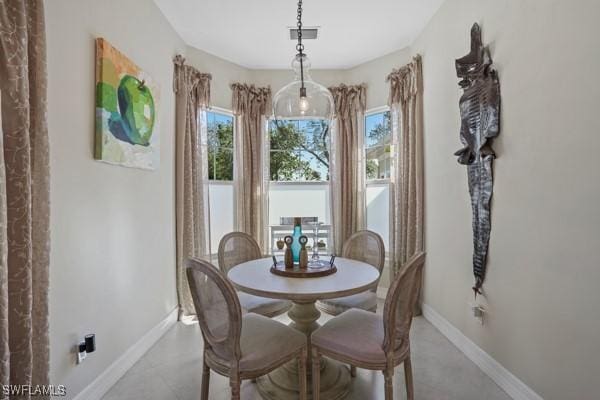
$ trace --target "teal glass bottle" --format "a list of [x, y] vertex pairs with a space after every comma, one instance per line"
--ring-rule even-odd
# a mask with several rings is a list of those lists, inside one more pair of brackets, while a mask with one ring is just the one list
[[300, 255], [300, 251], [302, 247], [299, 240], [302, 235], [301, 218], [295, 218], [294, 221], [293, 240], [291, 247], [293, 258], [293, 263], [299, 263]]

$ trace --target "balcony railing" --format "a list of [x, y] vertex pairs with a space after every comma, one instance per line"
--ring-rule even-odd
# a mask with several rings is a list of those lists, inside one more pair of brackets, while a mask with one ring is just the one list
[[[319, 230], [318, 241], [323, 241], [327, 247], [321, 248], [319, 252], [332, 252], [329, 247], [331, 230], [330, 207], [330, 190], [328, 182], [271, 182], [270, 186], [268, 207], [269, 217], [270, 250], [276, 249], [276, 243], [277, 239], [291, 232], [291, 226], [281, 226], [281, 217], [317, 217], [319, 222], [323, 223]], [[234, 190], [232, 182], [212, 181], [210, 185], [210, 203], [211, 253], [216, 254], [219, 242], [226, 233], [235, 230], [235, 211]], [[382, 236], [387, 250], [389, 246], [389, 184], [384, 181], [368, 183], [366, 191], [367, 215], [367, 228], [376, 232]], [[313, 230], [311, 224], [304, 224], [303, 233], [310, 238], [309, 245], [313, 245]]]
[[[330, 242], [330, 191], [328, 182], [271, 182], [269, 193], [269, 228], [271, 249], [276, 250], [276, 241], [286, 235], [291, 233], [292, 225], [281, 225], [281, 218], [292, 217], [316, 217], [318, 222], [324, 223], [319, 230], [317, 243], [322, 240], [326, 247], [320, 249], [321, 253], [332, 252], [327, 246]], [[302, 231], [309, 239], [309, 246], [314, 246], [313, 227], [309, 224], [303, 224]]]

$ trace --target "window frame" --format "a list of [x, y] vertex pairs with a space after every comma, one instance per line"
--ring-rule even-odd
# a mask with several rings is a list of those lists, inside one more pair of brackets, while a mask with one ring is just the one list
[[[386, 178], [368, 179], [366, 175], [366, 164], [367, 160], [366, 156], [366, 152], [368, 148], [366, 144], [366, 134], [367, 136], [366, 123], [367, 117], [376, 114], [387, 112], [392, 112], [391, 108], [386, 105], [372, 108], [365, 111], [363, 118], [363, 133], [364, 137], [363, 144], [363, 156], [365, 160], [365, 193], [368, 187], [380, 187], [387, 185], [390, 192], [390, 202], [388, 212], [388, 219], [391, 218], [393, 210], [391, 202], [392, 184], [392, 176], [394, 165], [390, 165], [391, 170], [390, 173], [390, 177]], [[393, 160], [395, 149], [393, 126], [392, 125], [390, 133], [392, 137], [391, 148], [392, 158]], [[385, 250], [385, 267], [389, 267], [389, 261], [390, 249], [388, 245]], [[368, 222], [368, 216], [367, 205], [365, 201], [365, 224]], [[389, 244], [391, 240], [391, 235], [389, 230], [387, 241]]]
[[[368, 160], [366, 154], [368, 148], [366, 142], [366, 134], [367, 136], [366, 123], [367, 117], [373, 115], [387, 112], [391, 112], [390, 107], [386, 105], [372, 108], [365, 111], [363, 118], [363, 134], [364, 136], [363, 153], [365, 168], [366, 169], [366, 163]], [[370, 179], [366, 176], [366, 170], [365, 171], [365, 185], [368, 186], [370, 185], [387, 184], [391, 183], [391, 171], [390, 169], [390, 177], [386, 178], [382, 178]], [[390, 134], [392, 137], [392, 142], [390, 145], [391, 147], [392, 159], [394, 154], [395, 149], [395, 145], [393, 141], [393, 128]], [[389, 165], [391, 170], [393, 168], [393, 165]]]
[[[236, 137], [237, 123], [237, 118], [231, 109], [230, 110], [220, 107], [216, 106], [212, 106], [204, 110], [206, 114], [206, 118], [207, 130], [208, 132], [208, 113], [212, 113], [227, 116], [232, 118], [232, 137], [233, 148], [231, 148], [232, 156], [233, 160], [232, 171], [232, 180], [211, 179], [208, 176], [208, 182], [210, 183], [229, 184], [234, 185], [236, 172], [236, 166], [237, 160], [236, 153], [237, 141]], [[208, 156], [208, 151], [210, 147], [207, 136], [206, 150]], [[207, 160], [208, 165], [210, 165], [210, 159]], [[208, 166], [207, 169], [208, 172]]]
[[[320, 185], [329, 184], [331, 180], [331, 166], [328, 167], [327, 176], [330, 178], [326, 180], [297, 180], [299, 181], [292, 180], [288, 181], [276, 180], [271, 180], [271, 169], [270, 171], [271, 163], [271, 154], [274, 152], [286, 152], [286, 150], [280, 149], [271, 149], [271, 123], [275, 120], [274, 116], [270, 116], [266, 119], [267, 121], [267, 136], [269, 140], [267, 145], [267, 149], [269, 157], [268, 162], [269, 180], [269, 184], [272, 185], [298, 184], [303, 185]], [[294, 119], [290, 119], [290, 121], [311, 121], [316, 119], [310, 118], [305, 118], [299, 117]], [[306, 149], [298, 148], [291, 151], [298, 152], [304, 152], [309, 153]], [[329, 135], [331, 135], [331, 124], [330, 122], [329, 131]], [[331, 139], [328, 144], [331, 145]], [[331, 154], [331, 147], [329, 151]]]
[[[270, 209], [271, 197], [270, 193], [272, 189], [275, 189], [288, 186], [322, 188], [329, 191], [328, 195], [331, 196], [331, 166], [328, 167], [327, 174], [329, 179], [325, 180], [271, 180], [271, 157], [274, 152], [286, 152], [286, 150], [280, 149], [271, 150], [271, 125], [275, 118], [272, 115], [266, 118], [267, 124], [267, 131], [266, 136], [268, 139], [268, 143], [266, 144], [268, 156], [268, 160], [265, 161], [268, 163], [269, 184], [269, 192], [267, 202], [268, 217], [270, 220]], [[274, 239], [271, 235], [272, 233], [270, 222], [268, 222], [268, 230], [269, 250], [273, 251], [272, 246]], [[328, 243], [331, 243], [331, 217], [331, 204], [328, 200], [327, 208], [330, 214], [328, 226], [330, 230], [329, 232]], [[299, 121], [303, 120], [307, 121], [314, 120], [311, 118], [297, 118], [290, 121]], [[294, 152], [307, 152], [305, 149], [297, 148], [290, 151]], [[329, 146], [330, 158], [331, 156], [331, 136], [329, 136]], [[328, 135], [331, 135], [332, 124], [330, 122]]]
[[[211, 242], [213, 234], [212, 225], [213, 221], [211, 216], [212, 210], [210, 199], [211, 186], [229, 186], [233, 188], [233, 209], [232, 211], [234, 230], [236, 230], [238, 218], [236, 199], [236, 194], [237, 188], [236, 181], [237, 153], [236, 155], [237, 141], [237, 118], [233, 111], [228, 109], [216, 106], [212, 106], [202, 110], [206, 124], [206, 129], [208, 134], [208, 113], [212, 113], [227, 116], [232, 118], [232, 124], [233, 146], [232, 150], [233, 158], [233, 169], [232, 180], [226, 180], [216, 179], [212, 180], [208, 177], [206, 186], [208, 190], [207, 196], [208, 200], [208, 216], [207, 214], [208, 229], [207, 248], [211, 262], [217, 263], [218, 245], [214, 249]], [[206, 143], [201, 143], [202, 146], [206, 146], [206, 150], [207, 158], [209, 148], [208, 137], [206, 137]], [[210, 159], [207, 159], [207, 173]]]

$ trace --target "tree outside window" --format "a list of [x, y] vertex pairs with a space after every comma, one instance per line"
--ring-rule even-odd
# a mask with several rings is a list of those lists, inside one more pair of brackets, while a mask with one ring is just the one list
[[365, 118], [365, 141], [366, 163], [366, 176], [368, 180], [383, 179], [389, 179], [391, 171], [391, 146], [392, 142], [391, 121], [391, 113], [387, 111], [367, 115]]
[[216, 181], [233, 181], [233, 165], [234, 161], [233, 140], [233, 117], [229, 115], [213, 112], [207, 112], [207, 128], [208, 160], [208, 174], [209, 180]]
[[269, 125], [270, 143], [270, 180], [275, 181], [328, 181], [330, 156], [329, 151], [329, 127], [326, 122], [318, 120], [292, 120], [278, 121], [272, 120]]

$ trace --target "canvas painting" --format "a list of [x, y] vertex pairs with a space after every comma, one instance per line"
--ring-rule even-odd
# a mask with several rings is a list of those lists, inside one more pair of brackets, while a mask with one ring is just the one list
[[133, 62], [103, 38], [97, 38], [96, 43], [96, 121], [95, 158], [102, 161], [133, 168], [154, 169], [158, 167], [159, 157], [158, 103], [159, 91], [153, 80]]

